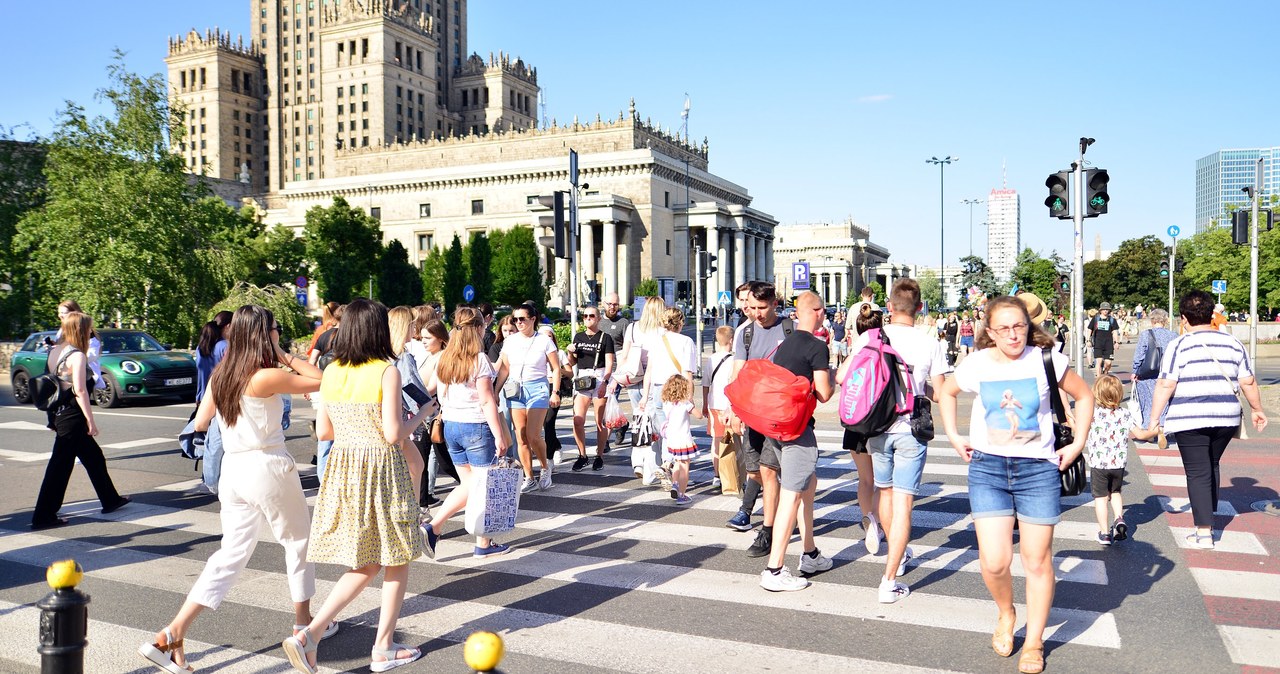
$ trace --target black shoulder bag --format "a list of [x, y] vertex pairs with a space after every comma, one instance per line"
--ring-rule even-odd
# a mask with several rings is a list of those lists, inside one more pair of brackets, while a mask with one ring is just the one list
[[[1067, 424], [1065, 412], [1058, 387], [1058, 379], [1052, 362], [1051, 349], [1042, 349], [1043, 363], [1050, 391], [1049, 395], [1054, 415], [1053, 429], [1055, 449], [1060, 449], [1074, 443], [1073, 429]], [[1060, 494], [1064, 496], [1076, 496], [1084, 491], [1087, 479], [1085, 460], [1082, 452], [1066, 469], [1060, 472], [1061, 487]]]

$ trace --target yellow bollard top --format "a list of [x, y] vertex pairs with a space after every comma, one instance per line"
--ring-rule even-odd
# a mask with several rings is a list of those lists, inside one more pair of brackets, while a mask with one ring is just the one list
[[55, 590], [75, 588], [83, 578], [83, 569], [76, 561], [69, 559], [56, 562], [50, 565], [47, 570], [46, 579], [51, 588]]
[[502, 639], [498, 634], [487, 631], [479, 631], [471, 634], [466, 641], [464, 647], [464, 660], [468, 667], [478, 672], [490, 672], [498, 666], [504, 654], [504, 647]]

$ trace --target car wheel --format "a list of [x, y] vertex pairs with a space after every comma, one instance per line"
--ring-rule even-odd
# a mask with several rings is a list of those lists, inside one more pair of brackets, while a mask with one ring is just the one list
[[18, 404], [27, 404], [31, 403], [30, 380], [29, 374], [25, 371], [19, 370], [13, 374], [12, 381], [13, 394]]
[[111, 375], [104, 373], [103, 378], [104, 384], [104, 388], [96, 388], [93, 390], [92, 399], [99, 407], [106, 408], [113, 408], [121, 405], [121, 398], [116, 383]]

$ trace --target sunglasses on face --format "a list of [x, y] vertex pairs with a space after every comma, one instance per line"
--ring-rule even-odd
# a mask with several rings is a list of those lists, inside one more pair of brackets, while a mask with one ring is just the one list
[[583, 318], [598, 318], [598, 314], [583, 314]]
[[521, 323], [526, 322], [532, 320], [531, 317], [523, 317], [517, 316], [512, 319], [517, 323]]
[[271, 327], [271, 331], [281, 332], [280, 331], [280, 326], [278, 325], [274, 325]]

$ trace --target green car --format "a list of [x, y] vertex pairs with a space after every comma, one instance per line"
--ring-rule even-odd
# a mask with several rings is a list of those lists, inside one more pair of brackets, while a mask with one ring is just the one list
[[[172, 397], [188, 402], [195, 400], [197, 367], [192, 355], [170, 350], [144, 331], [104, 329], [96, 331], [103, 347], [99, 358], [105, 387], [92, 390], [92, 400], [103, 408], [117, 407], [125, 400]], [[15, 399], [22, 404], [31, 403], [30, 379], [46, 371], [49, 347], [56, 333], [52, 331], [42, 331], [30, 335], [10, 361], [11, 382]]]

